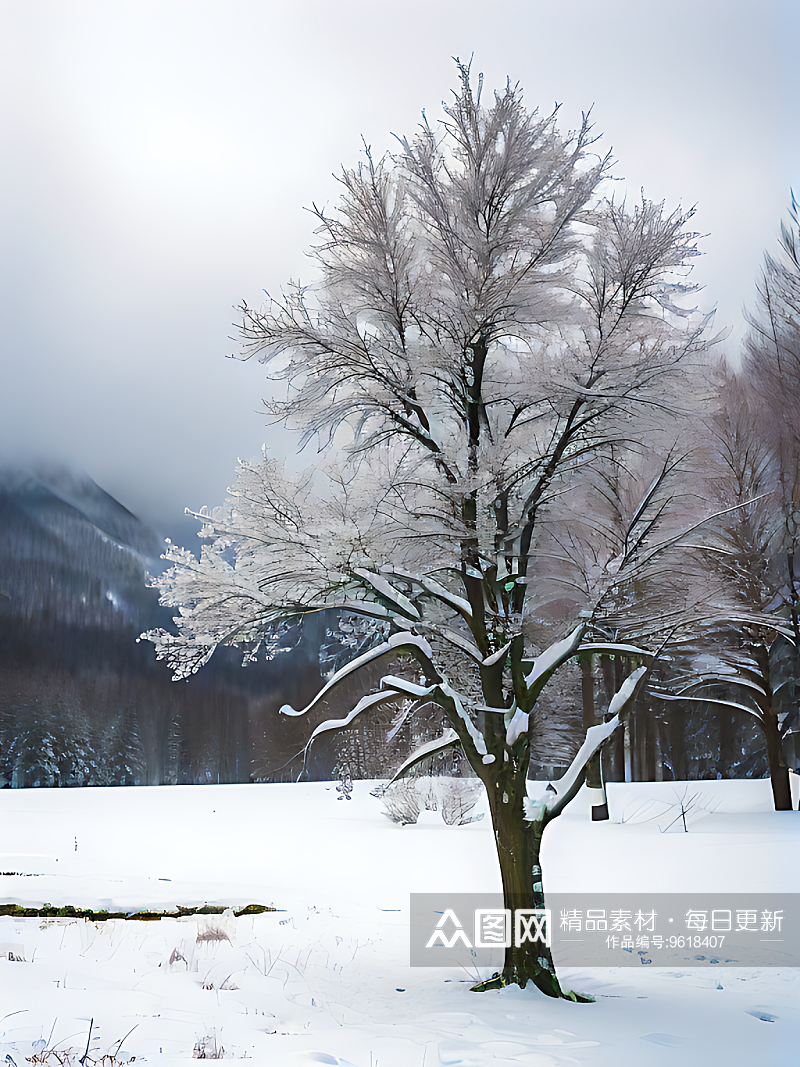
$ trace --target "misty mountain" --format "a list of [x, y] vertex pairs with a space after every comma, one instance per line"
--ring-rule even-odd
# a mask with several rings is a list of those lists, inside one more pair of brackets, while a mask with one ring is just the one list
[[0, 473], [0, 539], [1, 611], [24, 624], [47, 623], [79, 628], [129, 629], [154, 612], [158, 600], [145, 587], [144, 572], [160, 568], [160, 545], [154, 533], [88, 477], [80, 478], [65, 470], [52, 469], [40, 472], [8, 471]]
[[[146, 585], [146, 575], [161, 569], [160, 543], [154, 532], [90, 479], [60, 468], [0, 472], [0, 778], [6, 786], [120, 784], [238, 781], [298, 775], [303, 764], [292, 757], [302, 749], [309, 724], [277, 716], [280, 703], [304, 703], [320, 685], [318, 658], [319, 634], [299, 634], [296, 648], [286, 655], [241, 669], [241, 655], [234, 649], [221, 649], [201, 674], [182, 683], [172, 683], [166, 666], [156, 662], [151, 644], [135, 640], [142, 631], [157, 626], [171, 627], [170, 613], [159, 605], [156, 592]], [[330, 774], [333, 755], [320, 746], [307, 768], [314, 776]]]

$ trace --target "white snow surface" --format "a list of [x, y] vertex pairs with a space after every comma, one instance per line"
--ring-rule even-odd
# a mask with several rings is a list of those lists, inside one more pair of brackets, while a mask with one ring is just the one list
[[[0, 889], [3, 901], [122, 910], [204, 904], [274, 904], [278, 911], [254, 917], [208, 916], [152, 921], [0, 918], [0, 1062], [23, 1066], [29, 1056], [53, 1064], [79, 1061], [91, 1032], [88, 1065], [109, 1053], [162, 1067], [215, 1056], [276, 1067], [326, 1064], [362, 1067], [598, 1067], [784, 1064], [800, 1043], [800, 976], [797, 969], [594, 969], [563, 971], [562, 983], [598, 998], [588, 1006], [547, 999], [532, 987], [480, 994], [468, 991], [476, 976], [445, 969], [411, 969], [408, 962], [408, 913], [410, 892], [498, 892], [501, 886], [489, 818], [461, 827], [446, 827], [437, 813], [423, 812], [417, 825], [399, 827], [385, 818], [368, 782], [356, 782], [352, 801], [341, 801], [333, 783], [4, 791], [0, 795]], [[609, 785], [610, 823], [591, 823], [586, 790], [545, 831], [543, 858], [545, 891], [800, 891], [800, 814], [772, 812], [768, 780]], [[687, 823], [667, 828], [680, 797], [692, 804]]]

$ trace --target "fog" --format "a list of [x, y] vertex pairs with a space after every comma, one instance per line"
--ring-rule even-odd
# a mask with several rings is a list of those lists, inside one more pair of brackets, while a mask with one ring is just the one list
[[2, 9], [2, 228], [2, 349], [0, 369], [0, 464], [53, 458], [82, 469], [162, 534], [190, 537], [182, 509], [221, 502], [238, 458], [254, 456], [264, 443], [285, 448], [281, 432], [268, 428], [258, 406], [270, 388], [261, 366], [224, 358], [235, 351], [235, 304], [254, 303], [292, 277], [309, 280], [313, 221], [303, 206], [335, 200], [335, 170], [358, 162], [362, 135], [377, 155], [392, 148], [391, 132], [412, 133], [423, 107], [432, 120], [457, 82], [452, 56], [473, 57], [489, 89], [519, 80], [529, 106], [562, 104], [562, 128], [573, 128], [588, 107], [628, 191], [697, 208], [696, 229], [708, 234], [693, 278], [706, 286], [699, 299], [702, 308], [718, 307], [717, 326], [734, 329], [726, 347], [734, 354], [765, 246], [774, 248], [791, 187], [800, 188], [800, 145], [796, 136], [797, 64], [793, 52], [800, 35], [800, 7], [790, 2], [591, 0], [497, 0], [491, 5], [464, 0], [225, 1], [181, 0], [5, 0]]

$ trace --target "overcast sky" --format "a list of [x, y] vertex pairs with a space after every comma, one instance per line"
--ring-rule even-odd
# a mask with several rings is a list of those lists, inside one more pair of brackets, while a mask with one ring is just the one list
[[232, 361], [235, 305], [310, 272], [303, 254], [314, 229], [306, 205], [334, 200], [333, 172], [358, 160], [362, 135], [378, 154], [391, 147], [391, 132], [412, 133], [423, 107], [432, 118], [457, 83], [452, 57], [473, 58], [491, 90], [508, 76], [522, 84], [529, 107], [562, 104], [563, 126], [572, 128], [589, 106], [628, 188], [673, 206], [697, 204], [696, 229], [709, 234], [694, 276], [706, 286], [700, 306], [718, 306], [717, 325], [735, 328], [728, 347], [734, 347], [765, 246], [774, 247], [791, 186], [800, 191], [800, 139], [797, 135], [799, 6], [794, 0], [493, 0], [19, 0], [0, 0], [2, 131], [2, 351], [0, 355], [0, 465], [41, 455], [81, 467], [130, 509], [165, 533], [187, 537], [182, 508], [222, 502], [238, 456], [249, 457], [275, 438], [258, 409], [268, 390], [261, 365]]

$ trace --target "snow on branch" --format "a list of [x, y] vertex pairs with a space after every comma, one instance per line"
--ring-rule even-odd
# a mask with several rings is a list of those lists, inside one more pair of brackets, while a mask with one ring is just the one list
[[390, 601], [396, 611], [414, 620], [419, 620], [421, 616], [419, 611], [415, 606], [406, 596], [396, 589], [381, 575], [375, 574], [361, 568], [353, 568], [353, 574], [363, 579], [381, 596]]
[[657, 699], [664, 701], [675, 702], [683, 702], [688, 701], [705, 704], [709, 704], [743, 712], [761, 722], [762, 718], [761, 713], [752, 707], [732, 701], [710, 698], [668, 694], [658, 690], [653, 689], [650, 694]]
[[415, 750], [400, 766], [393, 776], [388, 784], [392, 784], [401, 778], [416, 765], [435, 754], [457, 746], [461, 743], [457, 732], [449, 727], [440, 737], [424, 743]]
[[439, 583], [425, 574], [418, 575], [396, 567], [386, 567], [385, 573], [393, 573], [417, 584], [435, 599], [453, 608], [464, 618], [468, 621], [472, 619], [472, 609], [469, 601], [464, 598], [452, 593]]
[[534, 698], [538, 696], [546, 683], [559, 667], [577, 652], [587, 625], [581, 622], [572, 632], [569, 636], [552, 644], [539, 655], [534, 661], [531, 669], [524, 678], [529, 694]]
[[586, 766], [591, 758], [629, 715], [636, 697], [645, 683], [651, 667], [638, 667], [627, 677], [609, 705], [610, 718], [606, 722], [590, 727], [581, 746], [566, 773], [561, 779], [551, 784], [553, 788], [552, 798], [546, 801], [544, 814], [534, 812], [536, 805], [528, 799], [524, 801], [527, 817], [551, 819], [558, 815], [577, 793], [584, 780]]
[[368, 664], [389, 653], [399, 654], [403, 652], [409, 652], [419, 660], [425, 672], [434, 679], [439, 679], [431, 660], [432, 653], [429, 643], [423, 638], [408, 632], [402, 632], [393, 635], [385, 641], [352, 660], [335, 673], [305, 708], [296, 710], [286, 703], [279, 709], [280, 713], [289, 716], [299, 716], [307, 714], [311, 710], [347, 677], [357, 672]]
[[315, 728], [310, 737], [306, 748], [319, 736], [325, 733], [346, 728], [363, 712], [370, 710], [382, 704], [394, 700], [398, 695], [398, 691], [373, 693], [361, 699], [356, 705], [344, 718], [327, 720]]

